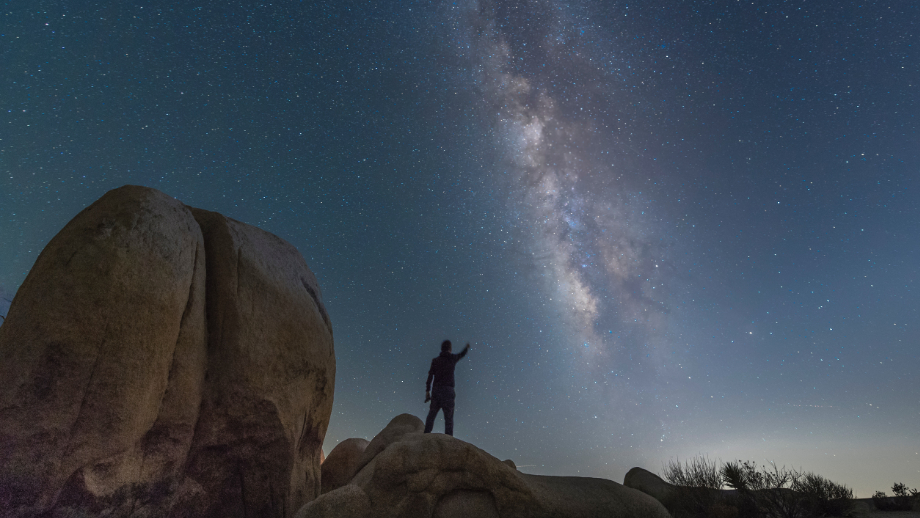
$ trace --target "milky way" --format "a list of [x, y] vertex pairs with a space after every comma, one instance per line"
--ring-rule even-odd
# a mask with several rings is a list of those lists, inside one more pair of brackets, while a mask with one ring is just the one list
[[[585, 349], [588, 358], [605, 366], [616, 364], [616, 350], [629, 341], [616, 339], [639, 331], [640, 340], [661, 341], [667, 315], [660, 264], [664, 261], [659, 227], [647, 201], [648, 196], [628, 187], [621, 177], [637, 174], [616, 161], [624, 154], [623, 135], [631, 129], [626, 124], [609, 125], [619, 110], [606, 110], [603, 101], [628, 102], [628, 98], [617, 99], [619, 91], [598, 100], [576, 98], [590, 95], [585, 85], [606, 80], [604, 71], [574, 50], [576, 26], [567, 25], [555, 3], [513, 6], [503, 9], [495, 4], [473, 2], [450, 13], [456, 33], [456, 51], [468, 59], [472, 78], [484, 94], [482, 112], [495, 123], [497, 144], [505, 151], [503, 170], [495, 180], [509, 191], [510, 210], [518, 212], [526, 250], [545, 283], [549, 294], [573, 335], [570, 345]], [[526, 9], [529, 14], [509, 23], [533, 24], [513, 51], [510, 41], [516, 34], [499, 29], [495, 20], [509, 10]], [[520, 66], [527, 56], [528, 46], [540, 57]], [[560, 77], [577, 79], [566, 85]]]

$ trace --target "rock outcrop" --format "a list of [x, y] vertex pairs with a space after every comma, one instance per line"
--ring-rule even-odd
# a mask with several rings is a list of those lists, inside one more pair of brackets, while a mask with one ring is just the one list
[[665, 481], [657, 475], [642, 468], [634, 467], [627, 472], [624, 478], [624, 485], [642, 492], [651, 496], [666, 506], [670, 504], [676, 493], [676, 486]]
[[668, 518], [668, 513], [656, 500], [642, 493], [608, 480], [577, 477], [549, 477], [524, 474], [473, 445], [444, 434], [423, 434], [421, 419], [404, 414], [394, 419], [365, 449], [365, 461], [370, 452], [377, 451], [347, 484], [320, 497], [297, 511], [297, 518], [315, 518], [333, 516], [345, 518], [388, 517], [537, 517], [577, 518], [598, 516]]
[[[624, 485], [642, 492], [654, 498], [674, 515], [697, 515], [701, 513], [722, 516], [730, 516], [738, 514], [737, 508], [739, 504], [737, 491], [700, 487], [678, 486], [669, 483], [653, 473], [639, 467], [635, 467], [628, 471], [624, 478]], [[789, 491], [783, 488], [780, 492]]]
[[331, 327], [315, 279], [295, 248], [271, 234], [216, 214], [191, 208], [153, 189], [128, 186], [110, 192], [78, 215], [47, 245], [16, 295], [0, 334], [0, 516], [34, 516], [50, 512], [131, 516], [286, 516], [318, 495], [321, 446], [331, 410], [335, 368]]
[[358, 464], [369, 443], [366, 439], [352, 438], [341, 442], [333, 448], [329, 456], [322, 465], [322, 474], [321, 481], [323, 494], [343, 486], [349, 482], [357, 471]]
[[424, 430], [424, 425], [418, 417], [410, 414], [400, 414], [391, 420], [385, 428], [375, 436], [365, 449], [355, 468], [355, 473], [359, 472], [379, 454], [391, 444], [398, 441], [406, 434], [421, 432]]

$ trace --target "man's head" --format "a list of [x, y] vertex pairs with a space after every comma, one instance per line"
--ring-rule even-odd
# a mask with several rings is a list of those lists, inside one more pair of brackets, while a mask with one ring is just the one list
[[441, 351], [444, 352], [451, 352], [452, 348], [452, 343], [448, 340], [446, 340], [442, 342], [441, 347]]

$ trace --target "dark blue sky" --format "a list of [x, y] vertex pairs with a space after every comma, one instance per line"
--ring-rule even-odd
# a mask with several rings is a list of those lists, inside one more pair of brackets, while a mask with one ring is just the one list
[[457, 435], [534, 473], [599, 476], [619, 481], [633, 465], [657, 471], [665, 461], [699, 454], [801, 467], [854, 487], [863, 498], [898, 481], [920, 486], [920, 417], [918, 277], [920, 138], [918, 115], [920, 8], [911, 1], [595, 2], [530, 1], [386, 2], [59, 2], [5, 1], [0, 27], [0, 290], [14, 294], [42, 248], [74, 215], [108, 190], [128, 183], [155, 187], [193, 206], [214, 210], [273, 232], [299, 248], [321, 283], [335, 331], [338, 376], [326, 451], [346, 437], [371, 437], [399, 412], [424, 416], [424, 375], [443, 338], [474, 346], [458, 368]]

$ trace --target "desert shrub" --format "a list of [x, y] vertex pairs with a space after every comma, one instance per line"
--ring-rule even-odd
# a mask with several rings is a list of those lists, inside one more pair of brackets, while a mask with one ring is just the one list
[[892, 491], [894, 494], [896, 503], [906, 510], [912, 510], [914, 501], [920, 501], [920, 492], [915, 488], [910, 490], [904, 483], [895, 483], [892, 487]]
[[901, 510], [896, 507], [895, 499], [891, 497], [888, 497], [886, 493], [882, 491], [877, 491], [873, 494], [872, 499], [873, 503], [876, 508], [881, 511], [894, 511]]
[[805, 473], [800, 476], [796, 482], [792, 485], [792, 489], [802, 495], [807, 516], [819, 517], [824, 516], [843, 516], [851, 510], [854, 504], [853, 490], [845, 486], [831, 481], [819, 475], [812, 473]]
[[716, 461], [712, 461], [703, 456], [699, 456], [681, 464], [680, 460], [674, 461], [669, 461], [668, 465], [664, 468], [664, 479], [674, 485], [685, 487], [691, 487], [717, 489], [721, 489], [723, 485], [722, 475], [720, 470]]
[[888, 497], [885, 492], [878, 491], [873, 495], [872, 500], [877, 509], [884, 511], [909, 511], [913, 509], [913, 500], [920, 500], [920, 492], [916, 489], [908, 489], [906, 485], [902, 483], [895, 483], [892, 487], [893, 497]]
[[798, 518], [804, 516], [806, 511], [802, 497], [790, 489], [797, 483], [802, 474], [794, 470], [789, 470], [772, 465], [768, 469], [765, 465], [759, 469], [753, 462], [739, 461], [726, 463], [721, 470], [727, 486], [737, 491], [736, 500], [741, 516], [748, 517]]
[[906, 485], [902, 483], [895, 483], [892, 487], [892, 491], [896, 497], [911, 498], [916, 498], [920, 497], [920, 492], [916, 488], [912, 489], [908, 489]]
[[663, 478], [675, 486], [675, 492], [665, 505], [669, 512], [676, 518], [708, 517], [716, 515], [730, 517], [735, 516], [730, 509], [719, 507], [720, 502], [718, 490], [723, 486], [721, 472], [716, 461], [712, 461], [705, 457], [700, 456], [681, 463], [679, 460], [670, 462], [663, 468]]
[[[701, 457], [683, 462], [671, 462], [663, 469], [663, 478], [675, 486], [675, 493], [666, 506], [675, 518], [694, 517], [757, 518], [815, 518], [825, 516], [843, 516], [853, 508], [853, 490], [812, 473], [808, 473], [774, 465], [758, 467], [755, 463], [747, 461], [728, 462], [719, 467], [717, 462]], [[718, 490], [724, 485], [734, 489], [735, 493], [722, 493]]]

